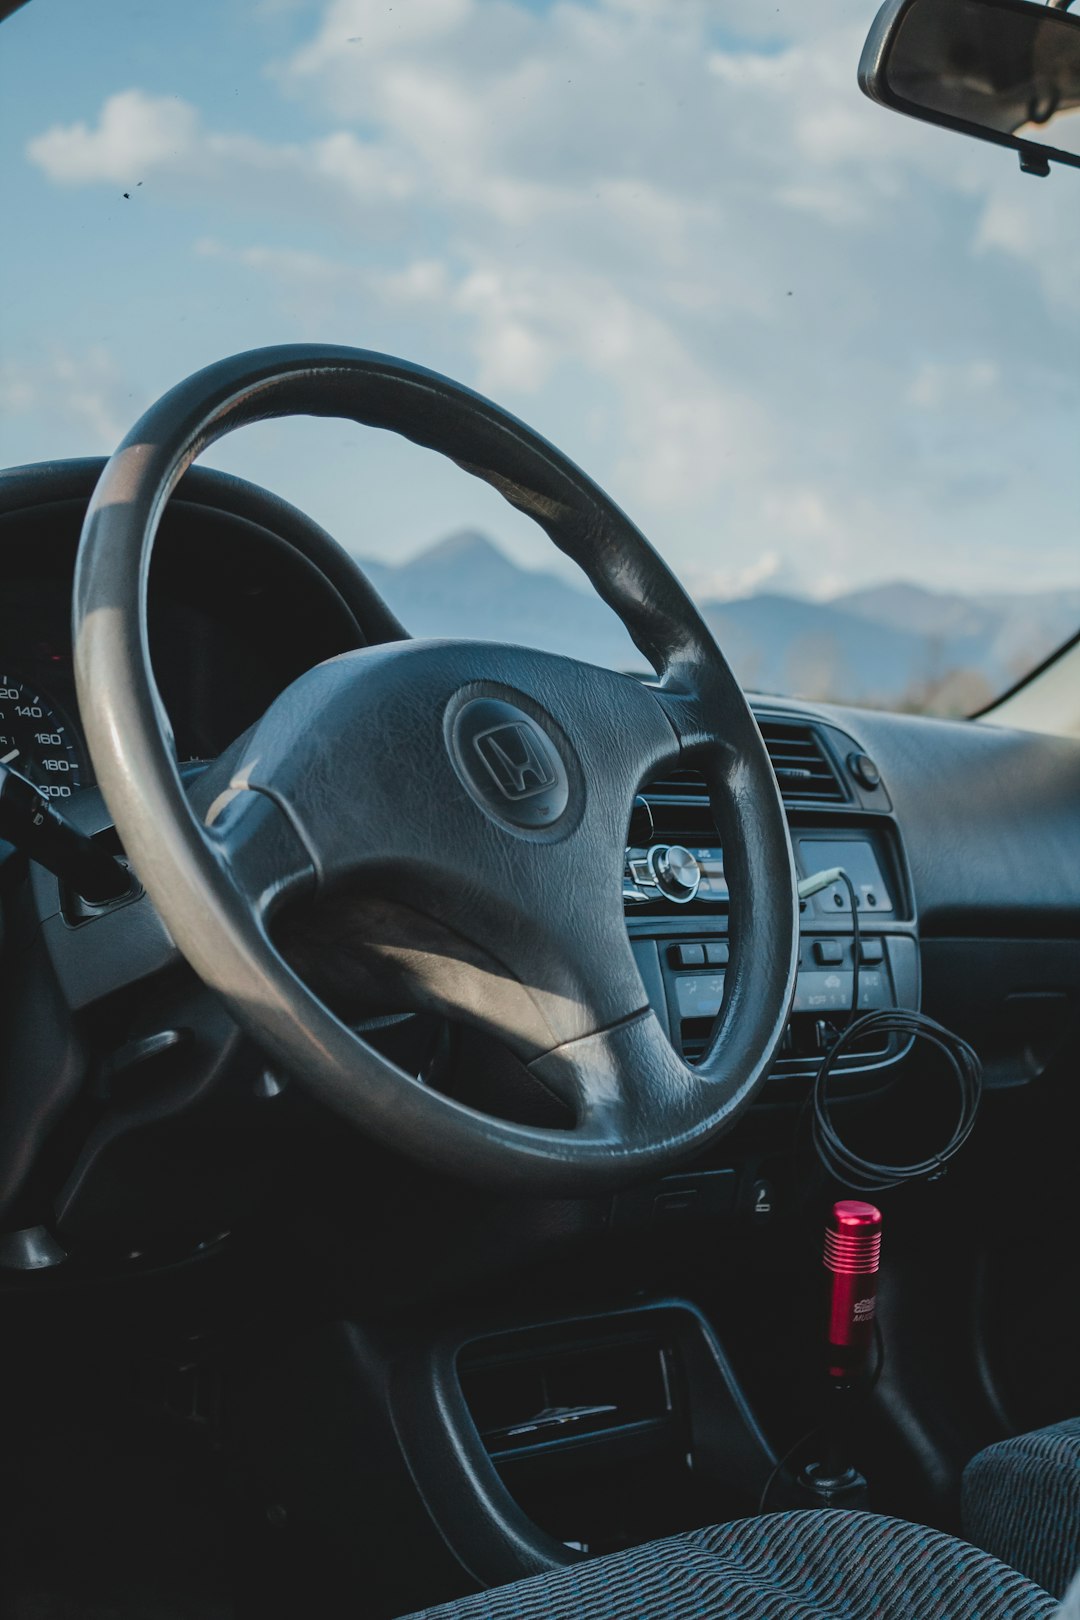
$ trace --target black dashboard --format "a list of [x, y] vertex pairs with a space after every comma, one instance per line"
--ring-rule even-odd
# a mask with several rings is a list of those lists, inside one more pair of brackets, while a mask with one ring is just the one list
[[[206, 504], [207, 475], [192, 478], [165, 516], [150, 584], [151, 643], [156, 673], [181, 761], [212, 758], [258, 717], [286, 684], [315, 663], [364, 641], [356, 614], [325, 564], [332, 543], [311, 525], [302, 551], [282, 531], [281, 519], [290, 510], [276, 503], [274, 529], [265, 528], [257, 498], [248, 516], [222, 503], [242, 489], [234, 480], [212, 479], [215, 502]], [[0, 601], [0, 654], [8, 725], [19, 730], [7, 747], [21, 743], [18, 767], [59, 799], [65, 787], [91, 785], [94, 774], [79, 731], [73, 678], [70, 619], [74, 565], [83, 513], [100, 464], [82, 463], [6, 475], [0, 529], [4, 589]], [[66, 763], [53, 739], [61, 726]], [[349, 560], [334, 558], [341, 573]]]
[[[756, 698], [753, 703], [787, 803], [799, 873], [842, 864], [853, 873], [861, 899], [863, 1006], [918, 1003], [922, 964], [930, 1004], [943, 1000], [935, 976], [943, 964], [949, 994], [977, 1002], [973, 988], [953, 983], [954, 943], [1028, 942], [1025, 971], [989, 974], [997, 997], [1042, 990], [1043, 963], [1055, 976], [1051, 994], [1080, 987], [1057, 944], [1080, 939], [1080, 744], [986, 725]], [[164, 517], [150, 583], [151, 650], [180, 761], [212, 759], [252, 723], [291, 681], [315, 663], [352, 647], [405, 633], [353, 562], [314, 522], [267, 492], [228, 476], [196, 467], [185, 476]], [[20, 748], [16, 765], [59, 800], [94, 782], [79, 728], [72, 669], [69, 604], [82, 514], [104, 462], [88, 459], [12, 470], [0, 476], [0, 689], [0, 754]], [[692, 1056], [722, 995], [727, 910], [722, 861], [702, 785], [685, 772], [648, 788], [652, 839], [690, 847], [702, 866], [702, 886], [691, 906], [673, 906], [634, 890], [633, 860], [647, 852], [628, 848], [626, 917], [644, 979], [671, 1033]], [[802, 1074], [843, 1015], [851, 988], [852, 944], [848, 898], [837, 884], [804, 905], [800, 991], [778, 1074]]]
[[[1076, 1024], [1080, 1000], [1080, 743], [961, 723], [761, 698], [752, 702], [784, 796], [800, 875], [843, 865], [854, 881], [859, 904], [859, 1008], [920, 1005], [977, 1045], [991, 1085], [1015, 1087], [1036, 1078]], [[182, 481], [165, 517], [150, 584], [152, 657], [181, 762], [211, 759], [223, 750], [304, 670], [351, 647], [395, 638], [405, 633], [349, 557], [309, 519], [265, 492], [221, 474], [194, 468]], [[81, 518], [102, 464], [84, 460], [0, 474], [0, 732], [7, 752], [57, 798], [75, 798], [93, 782], [78, 726], [71, 662], [70, 599]], [[648, 785], [649, 828], [628, 846], [624, 891], [627, 926], [645, 987], [673, 1042], [693, 1061], [723, 1000], [729, 922], [723, 860], [702, 782], [686, 771]], [[801, 1107], [816, 1065], [846, 1018], [855, 986], [856, 944], [848, 895], [832, 883], [802, 905], [799, 981], [792, 1017], [757, 1113]], [[689, 904], [672, 904], [643, 880], [650, 849], [662, 844], [685, 846], [701, 868], [702, 883]], [[907, 1049], [893, 1036], [883, 1046], [855, 1048], [840, 1064], [838, 1086], [858, 1095], [887, 1085]], [[42, 924], [59, 963], [71, 930], [55, 905]], [[720, 1155], [694, 1193], [735, 1181]]]

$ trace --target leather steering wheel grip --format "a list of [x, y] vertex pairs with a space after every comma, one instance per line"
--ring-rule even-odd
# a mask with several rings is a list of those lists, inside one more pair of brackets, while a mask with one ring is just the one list
[[[73, 608], [76, 684], [91, 756], [115, 825], [144, 887], [188, 962], [269, 1055], [351, 1123], [436, 1169], [529, 1192], [586, 1193], [662, 1170], [732, 1124], [763, 1082], [789, 1013], [798, 959], [798, 916], [790, 839], [775, 778], [753, 714], [710, 633], [675, 577], [633, 524], [563, 455], [494, 403], [435, 373], [384, 355], [336, 347], [288, 346], [255, 351], [213, 364], [171, 390], [137, 422], [106, 466], [86, 514], [77, 565]], [[180, 476], [202, 450], [237, 426], [290, 413], [337, 417], [396, 432], [452, 459], [535, 519], [616, 612], [658, 678], [656, 685], [552, 655], [491, 643], [401, 641], [346, 654], [302, 675], [188, 792], [180, 781], [149, 659], [146, 606], [150, 557], [161, 514]], [[699, 767], [708, 780], [731, 893], [731, 954], [723, 1009], [700, 1065], [686, 1066], [649, 1008], [627, 939], [621, 904], [622, 851], [633, 794], [674, 763]], [[402, 1072], [349, 1029], [345, 1011], [285, 958], [280, 939], [299, 916], [303, 933], [347, 967], [338, 977], [372, 998], [437, 1009], [492, 1031], [575, 1109], [572, 1130], [526, 1127], [469, 1109]]]

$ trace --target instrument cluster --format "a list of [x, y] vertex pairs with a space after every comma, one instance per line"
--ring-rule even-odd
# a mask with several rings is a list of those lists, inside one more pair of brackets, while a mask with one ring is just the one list
[[[247, 728], [299, 674], [316, 663], [363, 643], [362, 633], [336, 586], [292, 545], [260, 525], [214, 507], [176, 500], [165, 514], [150, 574], [148, 635], [155, 680], [172, 729], [178, 762], [213, 759]], [[85, 742], [75, 687], [71, 627], [73, 578], [84, 500], [42, 501], [0, 517], [0, 761], [61, 805], [96, 780]]]
[[85, 749], [79, 732], [70, 720], [67, 708], [37, 679], [6, 665], [0, 656], [0, 763], [29, 779], [45, 796], [60, 801], [67, 799], [89, 780]]

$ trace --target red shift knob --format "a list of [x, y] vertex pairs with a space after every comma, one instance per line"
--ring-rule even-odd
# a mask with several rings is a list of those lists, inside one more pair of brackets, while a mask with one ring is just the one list
[[848, 1380], [866, 1372], [874, 1340], [877, 1280], [880, 1260], [882, 1217], [876, 1206], [857, 1200], [842, 1200], [835, 1203], [827, 1225], [824, 1250], [824, 1264], [831, 1278], [828, 1323], [828, 1352], [830, 1377]]

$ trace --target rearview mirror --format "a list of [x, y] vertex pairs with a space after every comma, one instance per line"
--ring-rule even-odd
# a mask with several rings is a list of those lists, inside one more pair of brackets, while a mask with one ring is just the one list
[[[870, 30], [859, 66], [859, 85], [868, 96], [889, 108], [1018, 150], [1022, 169], [1045, 176], [1052, 161], [1080, 167], [1080, 18], [1052, 5], [1033, 4], [1028, 0], [886, 0]], [[1052, 131], [1054, 145], [1041, 138]]]

